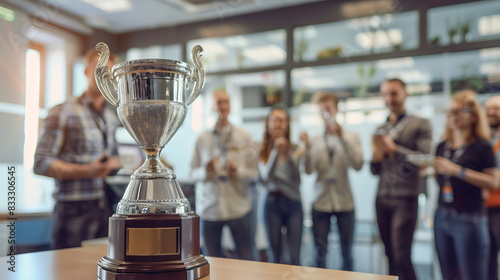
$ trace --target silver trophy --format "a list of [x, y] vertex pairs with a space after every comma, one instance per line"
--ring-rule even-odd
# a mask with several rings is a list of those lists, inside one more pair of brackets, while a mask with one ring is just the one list
[[159, 158], [161, 150], [177, 131], [186, 117], [187, 107], [201, 94], [205, 81], [205, 75], [200, 59], [202, 48], [197, 45], [192, 50], [193, 67], [186, 62], [162, 59], [144, 59], [127, 61], [114, 65], [111, 72], [106, 65], [110, 55], [108, 46], [101, 42], [95, 48], [101, 52], [95, 72], [97, 86], [107, 101], [116, 107], [119, 119], [133, 138], [145, 152], [146, 159], [143, 165], [135, 171], [114, 215], [110, 219], [110, 228], [108, 250], [108, 256], [102, 258], [98, 264], [98, 279], [113, 279], [123, 273], [135, 279], [154, 277], [174, 277], [171, 279], [196, 279], [209, 274], [209, 265], [205, 258], [200, 255], [199, 238], [199, 217], [191, 210], [191, 206], [181, 189], [172, 170], [163, 164]]

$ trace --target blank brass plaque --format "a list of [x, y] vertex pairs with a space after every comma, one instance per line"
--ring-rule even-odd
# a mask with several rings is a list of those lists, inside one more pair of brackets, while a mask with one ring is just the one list
[[126, 255], [131, 256], [143, 256], [166, 255], [170, 255], [179, 254], [178, 237], [179, 239], [179, 227], [171, 227], [167, 228], [127, 228], [127, 242]]

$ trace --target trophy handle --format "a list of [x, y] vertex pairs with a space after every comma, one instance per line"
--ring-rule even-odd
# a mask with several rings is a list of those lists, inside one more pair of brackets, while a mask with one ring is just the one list
[[192, 50], [192, 59], [194, 63], [195, 67], [192, 74], [191, 79], [191, 80], [195, 82], [195, 84], [192, 92], [188, 100], [187, 105], [190, 105], [200, 94], [204, 86], [205, 82], [205, 74], [201, 60], [200, 62], [201, 54], [200, 54], [203, 50], [203, 49], [200, 45], [196, 45]]
[[[110, 56], [110, 52], [108, 47], [105, 43], [101, 42], [96, 45], [96, 50], [100, 51], [99, 55], [99, 59], [95, 71], [95, 77], [97, 85], [102, 94], [106, 100], [114, 106], [117, 107], [119, 106], [119, 101], [112, 93], [112, 92], [116, 93], [117, 82], [109, 70], [106, 64]], [[109, 84], [106, 80], [108, 80], [112, 82], [114, 86], [114, 89], [110, 89]], [[119, 98], [118, 94], [116, 94], [118, 97]]]

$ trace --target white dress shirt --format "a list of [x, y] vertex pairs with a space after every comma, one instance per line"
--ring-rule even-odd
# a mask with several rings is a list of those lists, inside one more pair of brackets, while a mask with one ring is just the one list
[[[322, 212], [342, 212], [354, 210], [354, 204], [348, 174], [348, 168], [351, 167], [357, 170], [361, 170], [363, 163], [363, 158], [361, 145], [359, 135], [355, 132], [343, 130], [343, 138], [330, 135], [320, 135], [311, 139], [310, 143], [310, 147], [306, 152], [305, 168], [307, 175], [317, 171], [317, 180], [314, 186], [314, 201], [313, 206], [314, 210]], [[334, 151], [332, 160], [330, 162], [328, 148], [330, 147]]]
[[[250, 133], [242, 128], [230, 125], [231, 127], [227, 133], [224, 128], [214, 130], [206, 131], [199, 136], [196, 143], [191, 165], [191, 179], [197, 181], [196, 190], [196, 212], [203, 219], [209, 221], [224, 221], [241, 218], [247, 214], [251, 208], [251, 195], [249, 187], [252, 179], [257, 175], [257, 165], [256, 148]], [[235, 177], [228, 179], [227, 174], [223, 167], [226, 160], [232, 160], [238, 163], [237, 174]], [[215, 165], [216, 173], [213, 177], [206, 173], [206, 164], [214, 158], [219, 158], [219, 164]], [[224, 138], [228, 139], [222, 143]]]

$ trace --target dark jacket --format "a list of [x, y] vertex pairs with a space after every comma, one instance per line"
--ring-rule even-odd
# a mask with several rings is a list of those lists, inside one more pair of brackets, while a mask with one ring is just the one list
[[[397, 150], [393, 157], [387, 157], [381, 162], [371, 164], [371, 170], [374, 175], [379, 175], [380, 178], [378, 186], [377, 197], [414, 197], [418, 196], [421, 177], [419, 174], [419, 168], [405, 160], [407, 155], [416, 154], [430, 154], [432, 146], [432, 131], [430, 122], [426, 119], [411, 115], [408, 115], [402, 128], [393, 139], [397, 146]], [[377, 129], [377, 131], [383, 130], [387, 127], [388, 123], [386, 122]]]

